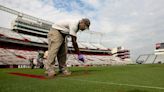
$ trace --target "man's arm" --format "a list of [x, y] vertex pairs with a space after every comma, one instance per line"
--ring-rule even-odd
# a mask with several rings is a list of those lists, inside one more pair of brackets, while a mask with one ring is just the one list
[[84, 56], [80, 53], [77, 42], [76, 41], [77, 38], [75, 36], [71, 36], [72, 40], [72, 43], [76, 53], [78, 54], [78, 59], [84, 63]]
[[80, 53], [77, 42], [76, 43], [77, 38], [76, 37], [71, 35], [72, 40], [72, 44], [74, 48], [76, 53], [79, 54], [80, 54]]

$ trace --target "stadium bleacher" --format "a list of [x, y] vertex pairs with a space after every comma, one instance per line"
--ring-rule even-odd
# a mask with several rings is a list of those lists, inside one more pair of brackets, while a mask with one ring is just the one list
[[24, 58], [20, 56], [16, 55], [16, 54], [11, 52], [6, 49], [2, 48], [0, 48], [0, 60], [1, 64], [7, 65], [11, 65], [16, 64], [14, 65], [19, 64], [29, 64], [29, 62], [26, 62], [28, 61]]
[[[20, 16], [20, 14], [18, 14], [17, 18], [13, 21], [12, 25], [12, 29], [4, 28], [0, 27], [0, 42], [1, 40], [2, 44], [0, 44], [0, 65], [22, 65], [23, 68], [25, 65], [29, 65], [29, 59], [34, 58], [36, 58], [37, 54], [37, 51], [43, 49], [41, 50], [46, 50], [48, 49], [47, 46], [48, 43], [47, 34], [52, 24], [50, 22], [37, 19], [33, 18], [32, 16], [27, 18], [23, 17], [25, 16]], [[127, 64], [130, 62], [126, 62], [126, 61], [114, 56], [112, 56], [111, 51], [110, 49], [106, 47], [99, 43], [93, 43], [86, 41], [78, 41], [78, 45], [81, 51], [84, 55], [86, 63], [84, 64], [87, 65], [118, 65], [123, 64], [121, 65]], [[78, 66], [85, 65], [78, 61], [77, 56], [74, 51], [72, 44], [72, 43], [68, 38], [68, 43], [67, 45], [69, 49], [70, 47], [69, 51], [67, 63], [70, 66]], [[89, 35], [89, 32], [85, 34]], [[93, 35], [94, 33], [92, 32], [91, 34]], [[99, 33], [96, 34], [99, 35]]]
[[13, 31], [11, 29], [5, 28], [0, 27], [0, 32], [1, 36], [7, 37], [8, 38], [20, 40], [24, 40], [24, 36], [23, 38], [20, 34]]
[[[1, 52], [0, 57], [1, 62], [0, 64], [18, 64], [20, 65], [25, 64], [29, 64], [28, 60], [31, 58], [36, 58], [37, 54], [37, 52], [35, 51], [21, 50], [15, 49], [11, 49], [1, 48], [0, 51], [1, 49], [0, 54]], [[89, 66], [100, 65], [116, 65], [123, 64], [121, 65], [127, 64], [126, 62], [116, 57], [108, 55], [86, 55], [88, 54], [84, 55], [86, 59], [84, 60], [86, 61], [85, 65], [91, 65]], [[2, 28], [1, 27], [0, 33], [1, 31], [1, 35], [2, 35], [9, 38], [23, 40], [21, 41], [28, 40], [29, 42], [38, 43], [42, 43], [40, 44], [48, 43], [48, 42], [47, 38], [39, 37], [34, 36], [25, 34], [19, 33], [16, 32], [8, 29]], [[108, 51], [109, 53], [109, 49], [100, 44], [96, 43], [78, 42], [79, 48], [85, 50], [87, 49], [91, 51], [91, 52], [95, 50], [95, 51], [104, 50]], [[68, 58], [67, 62], [68, 66], [79, 66], [84, 65], [78, 61], [76, 55], [72, 53], [71, 55], [71, 52], [68, 56]], [[68, 42], [68, 47], [73, 47], [71, 41]]]
[[144, 55], [140, 55], [136, 60], [136, 63], [141, 64], [151, 64], [164, 63], [164, 55], [162, 54], [156, 54], [158, 55], [152, 54], [142, 54]]
[[48, 40], [49, 39], [40, 37], [38, 38], [44, 42], [44, 43], [48, 44]]
[[21, 35], [26, 39], [29, 41], [39, 43], [44, 43], [42, 40], [35, 36], [28, 35], [24, 34], [19, 34]]
[[84, 55], [85, 59], [85, 63], [84, 64], [80, 61], [78, 61], [77, 56], [76, 54], [68, 54], [68, 58], [67, 62], [68, 66], [79, 66], [84, 65], [95, 66], [110, 65], [125, 65], [130, 63], [131, 62], [126, 62], [117, 57], [111, 56], [109, 56], [105, 55], [107, 56], [102, 55], [98, 56], [100, 55]]
[[21, 57], [28, 60], [28, 59], [35, 58], [36, 58], [37, 54], [37, 52], [35, 51], [22, 50], [10, 49], [5, 49], [16, 55], [17, 56]]

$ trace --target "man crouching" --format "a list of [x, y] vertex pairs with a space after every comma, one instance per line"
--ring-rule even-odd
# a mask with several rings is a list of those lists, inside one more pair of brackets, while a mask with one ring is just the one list
[[80, 53], [77, 42], [76, 41], [77, 38], [76, 35], [79, 30], [83, 31], [87, 29], [89, 29], [90, 24], [90, 20], [86, 18], [83, 18], [83, 19], [75, 21], [64, 21], [54, 24], [50, 30], [48, 34], [48, 55], [47, 62], [45, 64], [46, 71], [44, 72], [48, 75], [47, 76], [51, 78], [55, 76], [56, 75], [55, 70], [53, 66], [55, 63], [55, 58], [57, 57], [58, 62], [59, 66], [59, 73], [61, 73], [65, 75], [71, 75], [71, 74], [70, 70], [69, 72], [66, 66], [67, 46], [66, 38], [68, 35], [71, 36], [72, 40], [72, 43], [76, 53], [77, 53], [78, 57], [78, 59], [84, 62], [84, 58], [82, 54]]

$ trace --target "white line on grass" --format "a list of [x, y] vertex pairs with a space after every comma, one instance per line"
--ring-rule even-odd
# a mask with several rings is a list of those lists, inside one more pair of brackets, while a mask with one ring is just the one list
[[124, 86], [137, 87], [143, 88], [156, 89], [164, 90], [164, 88], [162, 87], [148, 86], [137, 85], [129, 84], [123, 84], [110, 82], [106, 82], [96, 81], [85, 80], [79, 79], [65, 78], [63, 79], [69, 80], [73, 80], [85, 82], [96, 83], [104, 84], [109, 85], [115, 85]]

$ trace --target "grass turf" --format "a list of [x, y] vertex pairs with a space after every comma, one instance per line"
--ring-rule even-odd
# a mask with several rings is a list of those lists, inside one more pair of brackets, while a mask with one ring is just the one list
[[69, 69], [73, 72], [71, 76], [64, 77], [60, 75], [59, 75], [53, 79], [49, 79], [43, 80], [39, 79], [13, 75], [9, 74], [11, 72], [15, 72], [28, 74], [43, 75], [45, 70], [41, 69], [0, 69], [0, 92], [52, 92], [164, 92], [164, 64], [154, 64], [150, 65], [133, 65], [119, 66], [99, 67], [88, 67], [86, 70], [85, 67], [74, 67]]

